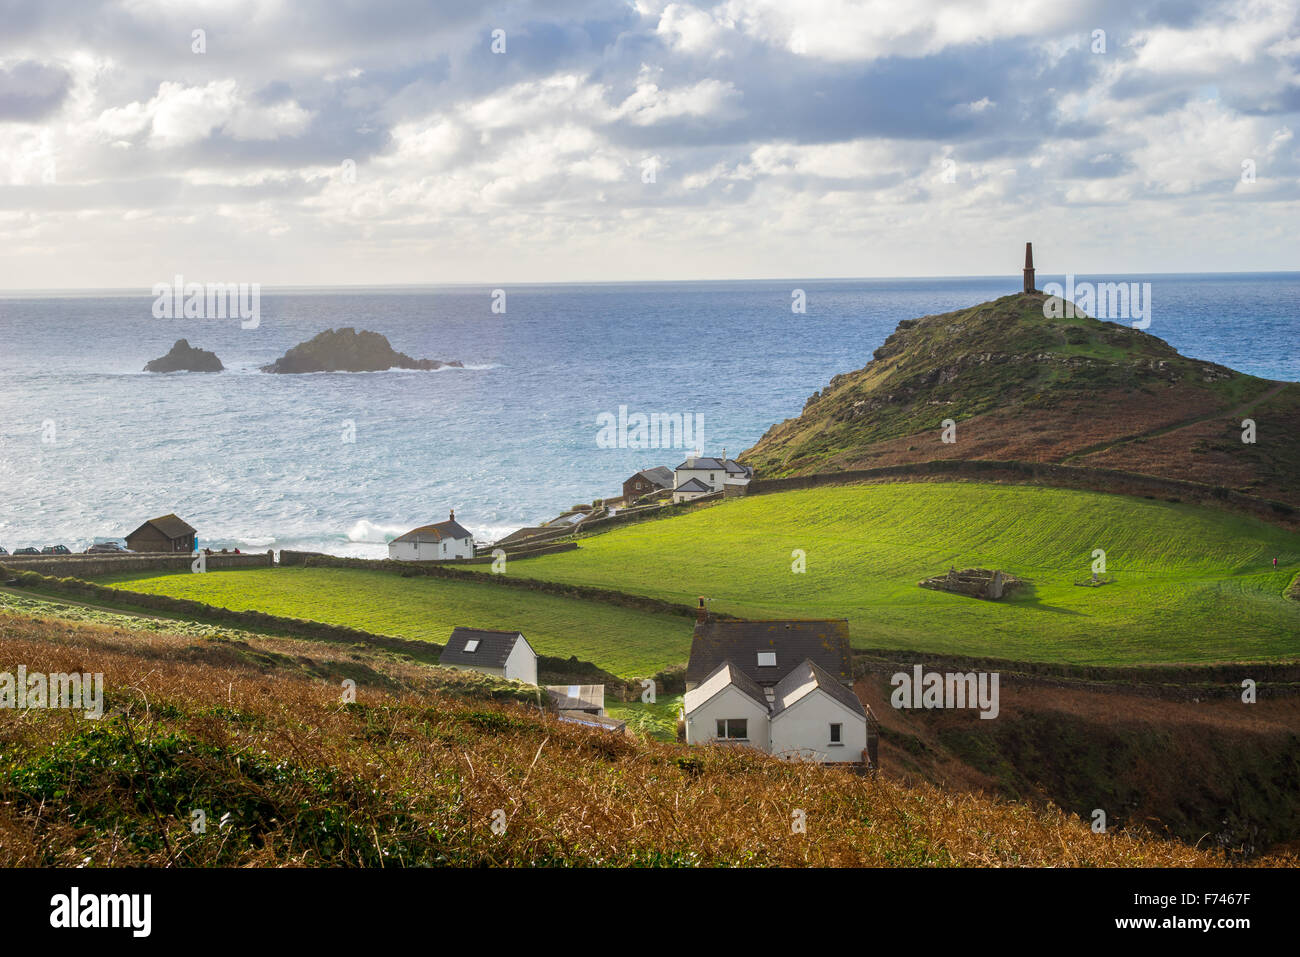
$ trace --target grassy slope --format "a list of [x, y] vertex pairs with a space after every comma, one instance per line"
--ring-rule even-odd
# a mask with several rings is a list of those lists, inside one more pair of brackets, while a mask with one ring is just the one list
[[[864, 368], [839, 375], [809, 400], [799, 415], [774, 426], [740, 457], [766, 477], [950, 458], [1058, 460], [1129, 437], [1209, 417], [1209, 423], [1147, 444], [1126, 444], [1113, 451], [1074, 462], [1228, 486], [1295, 503], [1299, 448], [1293, 426], [1300, 421], [1300, 388], [1293, 384], [1250, 411], [1269, 435], [1251, 446], [1240, 441], [1240, 410], [1273, 390], [1278, 384], [1182, 355], [1158, 337], [1125, 325], [1082, 317], [1045, 319], [1043, 295], [1014, 295], [953, 312], [903, 321]], [[940, 423], [949, 417], [962, 424], [956, 445], [939, 442]]]
[[345, 569], [291, 567], [212, 572], [207, 574], [124, 575], [101, 580], [133, 590], [195, 600], [237, 610], [251, 610], [350, 626], [376, 633], [443, 643], [457, 625], [496, 629], [519, 628], [540, 654], [588, 660], [625, 677], [652, 675], [665, 666], [685, 659], [689, 651], [691, 622], [683, 617], [651, 614], [608, 605], [495, 586]]
[[[66, 710], [0, 711], [0, 866], [566, 865], [939, 866], [1204, 866], [1224, 863], [1221, 855], [1134, 833], [1092, 834], [1084, 821], [1053, 808], [1037, 808], [798, 763], [746, 752], [644, 742], [563, 723], [529, 708], [447, 693], [438, 670], [373, 659], [376, 681], [358, 680], [356, 703], [340, 707], [338, 680], [306, 676], [295, 667], [303, 643], [256, 638], [265, 663], [225, 652], [232, 643], [59, 622], [47, 623], [0, 613], [0, 671], [22, 662], [34, 671], [103, 670], [109, 715], [92, 722]], [[194, 808], [209, 814], [206, 833], [189, 830]], [[792, 834], [793, 810], [806, 814], [807, 833]], [[501, 835], [490, 827], [499, 808], [509, 824]]]
[[[514, 573], [538, 578], [607, 587], [679, 601], [709, 595], [715, 610], [746, 616], [848, 617], [854, 645], [1096, 664], [1291, 658], [1300, 655], [1300, 609], [1282, 594], [1300, 564], [1300, 536], [1248, 518], [1196, 507], [1068, 490], [968, 484], [897, 484], [827, 488], [734, 500], [675, 520], [620, 529], [583, 541], [581, 550], [531, 559]], [[1030, 594], [1009, 602], [991, 603], [920, 589], [916, 581], [952, 566], [995, 566], [1032, 580]], [[1089, 576], [1092, 549], [1104, 547], [1115, 584], [1092, 590], [1071, 585]], [[792, 549], [807, 551], [807, 573], [791, 574]]]

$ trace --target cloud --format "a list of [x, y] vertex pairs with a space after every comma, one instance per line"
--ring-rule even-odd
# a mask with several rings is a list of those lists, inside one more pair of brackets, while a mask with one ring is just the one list
[[6, 65], [0, 62], [0, 122], [33, 122], [43, 119], [59, 107], [68, 93], [70, 78], [66, 70], [56, 66], [31, 60], [25, 60]]
[[[159, 257], [241, 256], [250, 271], [305, 265], [340, 282], [411, 278], [475, 278], [488, 269], [537, 278], [762, 274], [799, 268], [827, 275], [982, 271], [987, 249], [1035, 224], [1104, 259], [1117, 208], [1141, 209], [1142, 250], [1190, 268], [1219, 241], [1253, 263], [1279, 263], [1279, 253], [1259, 246], [1294, 219], [1300, 183], [1300, 0], [994, 0], [887, 2], [883, 0], [636, 0], [561, 0], [543, 5], [487, 0], [305, 6], [286, 0], [181, 5], [161, 0], [74, 0], [57, 15], [46, 5], [0, 0], [0, 239], [24, 284], [67, 279], [48, 263], [74, 256], [88, 270], [111, 267], [86, 249], [112, 250], [111, 269], [84, 282], [117, 285], [156, 271]], [[207, 53], [192, 53], [191, 30], [207, 30]], [[956, 241], [936, 267], [934, 236]], [[491, 49], [494, 29], [505, 30], [506, 52]], [[1091, 50], [1096, 29], [1106, 31], [1105, 53]], [[1259, 172], [1253, 183], [1239, 176], [1247, 158]], [[151, 228], [127, 228], [123, 212]]]

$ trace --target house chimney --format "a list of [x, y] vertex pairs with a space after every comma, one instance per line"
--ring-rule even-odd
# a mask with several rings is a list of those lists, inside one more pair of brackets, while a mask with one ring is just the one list
[[705, 598], [701, 595], [698, 599], [697, 618], [697, 623], [704, 623], [707, 619], [708, 615], [705, 603]]
[[1024, 287], [1023, 292], [1027, 294], [1035, 292], [1035, 272], [1033, 263], [1032, 246], [1032, 242], [1027, 242], [1026, 245], [1024, 269]]
[[727, 456], [725, 446], [722, 450], [722, 455], [721, 460], [724, 464], [727, 460]]
[[455, 518], [454, 509], [450, 510], [449, 520], [451, 521], [455, 521]]

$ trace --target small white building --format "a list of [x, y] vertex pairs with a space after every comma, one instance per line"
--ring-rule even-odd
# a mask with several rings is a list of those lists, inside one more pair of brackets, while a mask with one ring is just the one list
[[715, 491], [695, 477], [673, 489], [672, 500], [674, 504], [678, 504], [711, 494]]
[[500, 631], [455, 627], [439, 659], [439, 666], [480, 672], [537, 685], [537, 655], [521, 632], [513, 631]]
[[392, 540], [388, 546], [390, 560], [405, 561], [439, 561], [474, 557], [474, 545], [471, 533], [458, 523], [452, 510], [448, 521], [424, 526], [412, 530]]
[[744, 487], [748, 485], [753, 476], [753, 469], [727, 458], [725, 448], [720, 458], [691, 455], [674, 470], [674, 502], [679, 501], [678, 493], [684, 491], [684, 486], [696, 483], [707, 490], [701, 494], [723, 491], [727, 485]]

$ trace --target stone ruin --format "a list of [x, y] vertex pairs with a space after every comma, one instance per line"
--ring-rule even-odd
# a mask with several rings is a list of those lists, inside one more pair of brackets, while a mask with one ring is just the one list
[[978, 568], [970, 568], [959, 571], [953, 566], [946, 575], [937, 576], [918, 582], [919, 587], [949, 592], [989, 600], [1000, 600], [1025, 582], [1003, 571]]

